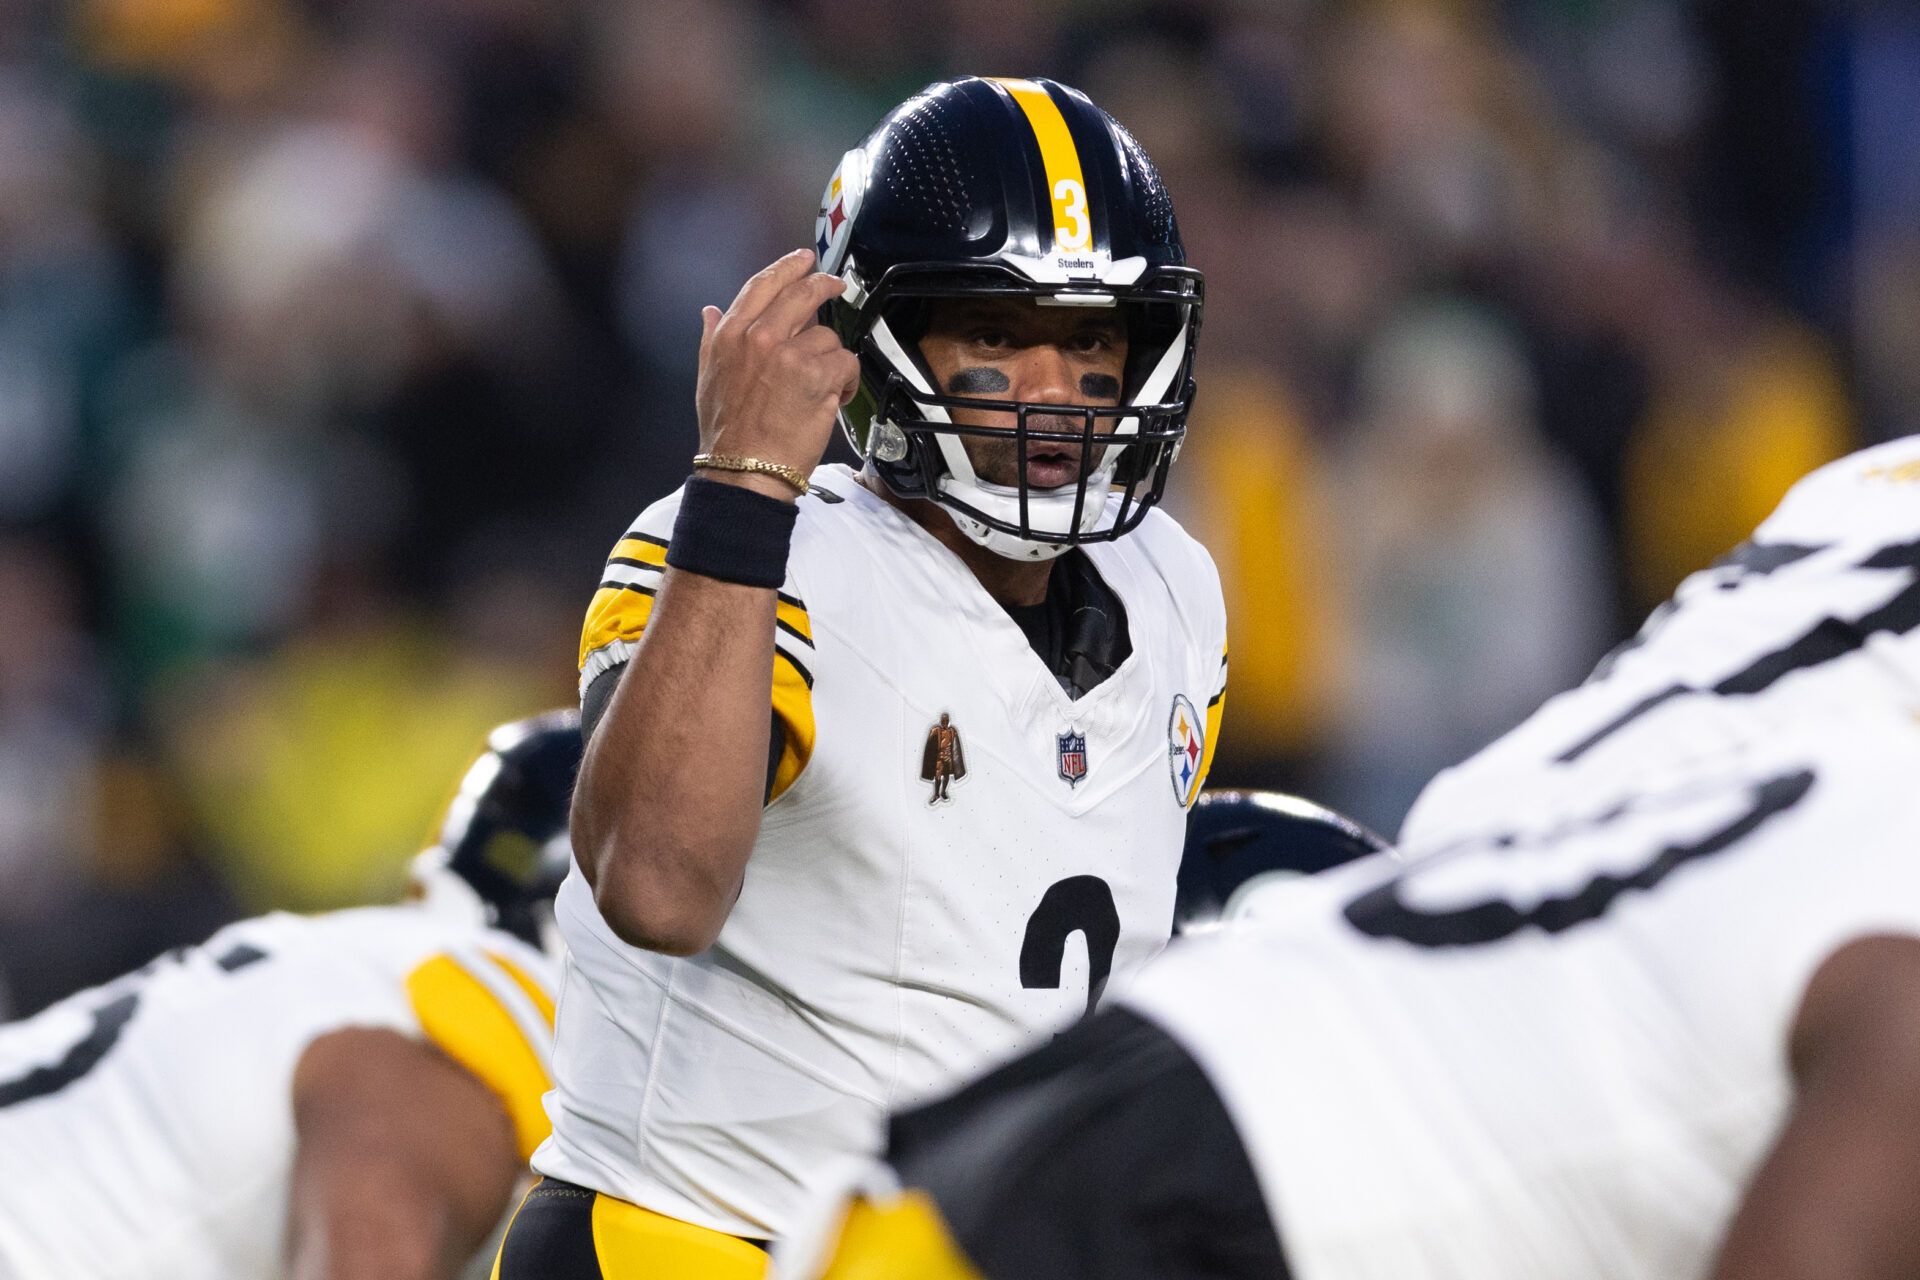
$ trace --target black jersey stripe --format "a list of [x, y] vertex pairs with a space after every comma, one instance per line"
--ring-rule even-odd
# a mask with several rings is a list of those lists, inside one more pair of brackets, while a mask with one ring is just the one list
[[1780, 543], [1761, 543], [1750, 540], [1741, 544], [1714, 564], [1716, 568], [1736, 567], [1751, 575], [1764, 576], [1801, 561], [1828, 548], [1823, 545]]
[[56, 1062], [34, 1068], [17, 1078], [0, 1083], [0, 1109], [35, 1100], [57, 1092], [90, 1072], [115, 1045], [138, 1008], [141, 993], [131, 991], [95, 1009], [91, 1013], [92, 1024], [87, 1033]]
[[267, 959], [268, 953], [248, 943], [240, 943], [230, 948], [217, 958], [215, 962], [223, 971], [230, 973]]
[[1580, 741], [1554, 757], [1556, 763], [1565, 764], [1572, 763], [1629, 724], [1667, 702], [1695, 691], [1690, 685], [1674, 685], [1643, 699]]
[[1404, 889], [1419, 876], [1419, 864], [1351, 901], [1342, 914], [1357, 931], [1372, 938], [1398, 939], [1426, 949], [1455, 948], [1495, 943], [1529, 928], [1555, 935], [1602, 916], [1623, 894], [1652, 891], [1681, 866], [1734, 849], [1776, 817], [1798, 805], [1815, 786], [1815, 774], [1802, 769], [1752, 785], [1747, 811], [1719, 830], [1692, 842], [1665, 844], [1638, 870], [1627, 873], [1600, 870], [1581, 888], [1561, 896], [1545, 896], [1524, 904], [1495, 899], [1461, 907], [1435, 909], [1422, 905]]
[[804, 601], [787, 593], [776, 591], [777, 600], [806, 612], [807, 607]]
[[[1793, 641], [1755, 659], [1746, 667], [1709, 687], [1716, 696], [1758, 695], [1794, 672], [1816, 668], [1856, 653], [1875, 635], [1903, 635], [1920, 627], [1920, 582], [1912, 581], [1884, 604], [1852, 621], [1826, 616]], [[1703, 691], [1692, 685], [1676, 685], [1642, 700], [1594, 733], [1555, 757], [1556, 763], [1571, 763], [1646, 713], [1681, 695]], [[1858, 565], [1859, 569], [1920, 570], [1920, 541], [1882, 547]]]
[[599, 585], [599, 589], [605, 590], [609, 589], [614, 590], [631, 592], [651, 597], [657, 596], [659, 588], [655, 586], [609, 580], [603, 580]]
[[657, 573], [664, 573], [664, 566], [628, 557], [609, 557], [608, 564], [647, 570]]
[[636, 529], [629, 531], [622, 536], [621, 541], [635, 540], [665, 549], [670, 545], [667, 540]]

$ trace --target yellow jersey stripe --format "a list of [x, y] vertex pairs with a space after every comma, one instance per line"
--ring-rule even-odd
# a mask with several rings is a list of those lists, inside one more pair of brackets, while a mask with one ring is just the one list
[[773, 708], [785, 725], [785, 739], [768, 798], [769, 804], [792, 786], [808, 763], [815, 743], [816, 729], [811, 703], [811, 675], [787, 654], [776, 650], [772, 691]]
[[612, 1277], [698, 1277], [702, 1280], [761, 1280], [769, 1265], [769, 1254], [743, 1239], [661, 1214], [600, 1192], [595, 1196], [591, 1214], [592, 1243], [601, 1274]]
[[1059, 107], [1045, 89], [1033, 81], [1021, 79], [996, 79], [1020, 107], [1035, 135], [1039, 147], [1052, 206], [1055, 249], [1065, 252], [1084, 250], [1091, 244], [1091, 222], [1084, 175], [1077, 147]]
[[554, 1026], [556, 1014], [554, 1001], [546, 989], [524, 969], [506, 956], [494, 951], [488, 950], [483, 954], [504, 972], [525, 995], [544, 1021], [550, 1031]]
[[665, 544], [651, 538], [629, 534], [618, 542], [609, 559], [634, 561], [647, 565], [665, 567], [667, 548]]
[[804, 605], [788, 602], [790, 598], [782, 597], [776, 603], [776, 622], [783, 623], [796, 635], [811, 644], [813, 639], [809, 619]]
[[423, 962], [408, 977], [405, 984], [413, 1009], [427, 1039], [482, 1082], [499, 1098], [514, 1128], [520, 1159], [527, 1160], [549, 1133], [550, 1125], [541, 1102], [550, 1085], [542, 1051], [529, 1044], [518, 1021], [486, 985], [453, 957], [442, 954]]
[[654, 597], [649, 591], [617, 586], [599, 588], [592, 599], [583, 628], [578, 662], [583, 671], [591, 654], [616, 641], [634, 642], [640, 637], [654, 607]]
[[984, 1280], [953, 1240], [932, 1198], [920, 1189], [909, 1189], [893, 1202], [881, 1207], [863, 1199], [855, 1202], [842, 1225], [834, 1252], [820, 1280], [890, 1280], [910, 1275], [917, 1280]]
[[1197, 779], [1189, 800], [1189, 805], [1198, 797], [1204, 784], [1214, 758], [1224, 711], [1226, 656], [1223, 648], [1222, 671], [1222, 685], [1207, 705], [1205, 713], [1204, 741]]

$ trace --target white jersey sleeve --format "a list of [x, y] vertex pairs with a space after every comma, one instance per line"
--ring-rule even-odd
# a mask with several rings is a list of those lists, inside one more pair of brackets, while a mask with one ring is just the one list
[[[736, 902], [714, 947], [689, 959], [641, 952], [607, 929], [577, 873], [559, 892], [556, 913], [570, 952], [556, 1039], [553, 1139], [535, 1155], [534, 1168], [699, 1225], [752, 1238], [779, 1234], [802, 1182], [826, 1158], [870, 1149], [890, 1108], [940, 1089], [1064, 1024], [1124, 985], [1168, 940], [1186, 814], [1213, 755], [1224, 681], [1225, 615], [1211, 559], [1170, 517], [1154, 512], [1129, 536], [1084, 552], [1125, 611], [1131, 655], [1084, 697], [1070, 698], [1017, 625], [954, 553], [840, 467], [825, 467], [800, 503], [776, 643], [774, 704], [803, 756], [782, 767]], [[645, 628], [645, 593], [659, 580], [659, 545], [627, 539], [616, 587], [603, 587], [588, 625], [583, 672], [606, 669]], [[671, 504], [647, 512], [638, 528], [664, 541]]]
[[1797, 484], [1751, 538], [1714, 566], [1689, 577], [1632, 640], [1605, 660], [1585, 684], [1548, 702], [1520, 726], [1463, 764], [1440, 774], [1416, 802], [1401, 832], [1401, 847], [1414, 850], [1475, 826], [1481, 814], [1527, 799], [1590, 786], [1588, 779], [1669, 772], [1762, 724], [1785, 729], [1871, 699], [1920, 707], [1920, 438], [1907, 438], [1851, 455], [1817, 470]]
[[295, 1146], [291, 1090], [299, 1059], [315, 1038], [349, 1027], [385, 1027], [433, 1043], [487, 1084], [511, 1119], [524, 1153], [548, 1132], [540, 1100], [547, 1087], [554, 978], [545, 959], [511, 936], [398, 905], [314, 916], [269, 915], [227, 927], [200, 946], [167, 954], [134, 974], [74, 996], [0, 1032], [0, 1205], [0, 1276], [58, 1276], [72, 1280], [253, 1280], [282, 1274], [288, 1183]]

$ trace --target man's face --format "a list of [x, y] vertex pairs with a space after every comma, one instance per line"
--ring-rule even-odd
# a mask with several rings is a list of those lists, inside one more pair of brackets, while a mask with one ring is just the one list
[[[1025, 297], [935, 300], [928, 330], [918, 344], [941, 392], [956, 396], [1067, 405], [1118, 406], [1128, 347], [1125, 324], [1118, 307], [1043, 306]], [[1028, 445], [1027, 475], [1030, 488], [1051, 489], [1077, 481], [1082, 447], [1079, 443], [1033, 442]], [[1019, 485], [1017, 445], [1010, 437], [960, 437], [976, 474], [985, 482], [1012, 487]], [[1011, 433], [1018, 424], [1014, 413], [954, 408], [951, 412], [956, 424], [1002, 428]], [[1029, 431], [1082, 432], [1085, 424], [1081, 416], [1028, 415]], [[1115, 419], [1097, 419], [1096, 433], [1111, 433]]]

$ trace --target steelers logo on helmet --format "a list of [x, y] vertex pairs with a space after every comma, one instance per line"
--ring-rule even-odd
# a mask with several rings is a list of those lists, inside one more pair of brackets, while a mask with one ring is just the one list
[[814, 245], [818, 270], [837, 275], [844, 265], [851, 226], [858, 212], [865, 187], [866, 157], [864, 148], [857, 148], [846, 153], [830, 178], [821, 198], [816, 220]]
[[[897, 496], [933, 500], [975, 542], [1010, 559], [1047, 560], [1078, 544], [1123, 537], [1159, 502], [1185, 429], [1194, 391], [1193, 360], [1204, 295], [1203, 277], [1188, 266], [1168, 193], [1134, 136], [1081, 93], [1052, 81], [968, 77], [935, 83], [893, 111], [857, 150], [847, 154], [826, 187], [815, 229], [822, 267], [847, 281], [845, 293], [824, 306], [822, 318], [861, 359], [861, 387], [839, 416], [847, 439]], [[958, 394], [940, 385], [919, 346], [938, 308], [973, 299], [1012, 300], [1040, 308], [1077, 308], [1113, 320], [1126, 341], [1118, 395], [1086, 403], [1041, 402]], [[1074, 478], [1037, 483], [1036, 455], [1077, 458]], [[968, 441], [1013, 461], [977, 472]]]

